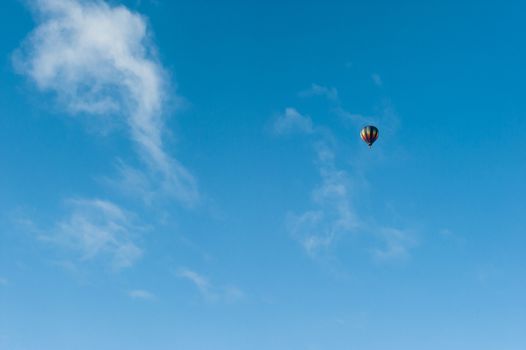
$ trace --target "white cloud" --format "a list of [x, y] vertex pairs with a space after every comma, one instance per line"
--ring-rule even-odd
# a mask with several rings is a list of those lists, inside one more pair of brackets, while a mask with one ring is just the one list
[[358, 126], [362, 126], [368, 123], [376, 123], [378, 118], [357, 113], [352, 113], [348, 111], [343, 107], [339, 97], [338, 90], [334, 87], [329, 87], [323, 86], [313, 83], [310, 88], [304, 90], [299, 93], [299, 96], [307, 98], [308, 97], [319, 96], [325, 97], [332, 104], [331, 111], [337, 116], [345, 120], [349, 121], [353, 124]]
[[142, 255], [142, 250], [133, 242], [133, 231], [137, 229], [132, 223], [132, 216], [113, 203], [98, 199], [89, 200], [85, 199], [68, 200], [70, 212], [68, 216], [57, 223], [50, 233], [40, 238], [55, 245], [77, 253], [81, 261], [88, 261], [98, 258], [105, 258], [109, 260], [112, 267], [117, 270], [133, 265]]
[[383, 82], [379, 74], [375, 73], [371, 75], [371, 78], [373, 82], [376, 86], [381, 87], [383, 86]]
[[376, 117], [370, 116], [366, 116], [362, 114], [356, 113], [352, 113], [346, 110], [340, 106], [338, 106], [333, 110], [336, 115], [344, 120], [349, 120], [352, 124], [362, 126], [368, 124], [378, 124], [378, 118]]
[[[366, 234], [380, 241], [380, 246], [371, 250], [374, 259], [384, 261], [407, 258], [410, 251], [416, 244], [412, 234], [405, 230], [382, 226], [374, 220], [368, 219], [366, 215], [361, 215], [352, 203], [356, 200], [353, 190], [361, 186], [364, 180], [358, 171], [349, 172], [339, 167], [336, 161], [336, 149], [337, 141], [330, 130], [315, 125], [310, 118], [301, 115], [293, 108], [287, 108], [286, 113], [276, 123], [277, 134], [304, 130], [302, 134], [310, 134], [315, 156], [315, 165], [320, 177], [320, 182], [311, 192], [311, 207], [300, 213], [287, 213], [287, 226], [292, 237], [298, 241], [309, 256], [316, 257], [323, 253], [329, 253], [331, 249], [343, 236], [357, 234]], [[378, 119], [383, 120], [385, 125], [394, 128], [397, 118], [390, 103], [384, 104], [380, 118], [366, 117], [348, 112], [342, 108], [338, 99], [336, 89], [324, 87], [314, 84], [312, 88], [301, 93], [302, 96], [323, 95], [334, 103], [332, 110], [343, 119], [351, 121], [354, 126]]]
[[323, 86], [316, 84], [312, 83], [310, 88], [302, 91], [299, 94], [300, 98], [301, 97], [322, 96], [334, 102], [338, 102], [339, 100], [338, 92], [336, 88]]
[[291, 133], [301, 133], [308, 134], [313, 132], [313, 128], [312, 121], [310, 117], [300, 114], [296, 109], [292, 108], [286, 108], [284, 113], [279, 116], [276, 120], [274, 124], [274, 132], [279, 135]]
[[313, 257], [329, 250], [339, 239], [348, 234], [367, 234], [376, 237], [380, 243], [379, 247], [372, 249], [372, 255], [375, 260], [384, 262], [409, 258], [410, 250], [418, 244], [414, 236], [409, 230], [379, 226], [378, 223], [362, 219], [357, 210], [353, 207], [352, 194], [353, 178], [347, 172], [336, 167], [335, 162], [335, 155], [332, 149], [324, 142], [319, 142], [316, 146], [317, 165], [320, 176], [322, 182], [311, 191], [313, 208], [299, 215], [288, 214], [288, 225], [291, 233], [300, 243], [308, 254]]
[[350, 198], [350, 178], [346, 172], [336, 167], [334, 161], [335, 156], [333, 151], [326, 142], [320, 141], [315, 146], [317, 160], [316, 162], [321, 179], [321, 183], [312, 191], [312, 200], [315, 208], [300, 214], [289, 214], [288, 221], [288, 226], [294, 238], [298, 239], [309, 255], [314, 256], [320, 252], [329, 248], [340, 237], [348, 232], [355, 232], [359, 225], [359, 220], [352, 206]]
[[448, 228], [444, 228], [444, 229], [439, 230], [438, 235], [442, 238], [455, 244], [460, 245], [465, 245], [467, 242], [466, 238]]
[[409, 257], [409, 250], [416, 245], [416, 241], [410, 231], [393, 228], [379, 228], [376, 233], [384, 243], [384, 247], [373, 249], [373, 257], [378, 261], [387, 261], [392, 260], [405, 259]]
[[142, 159], [147, 164], [151, 176], [162, 183], [162, 190], [175, 196], [185, 203], [192, 204], [199, 199], [195, 179], [178, 161], [166, 153], [163, 143], [163, 105], [167, 98], [168, 83], [163, 68], [155, 57], [155, 48], [151, 43], [146, 19], [122, 6], [111, 6], [102, 1], [58, 0], [36, 0], [32, 5], [35, 11], [38, 25], [14, 56], [15, 65], [19, 71], [32, 79], [40, 90], [54, 92], [60, 103], [72, 114], [82, 113], [97, 115], [125, 115], [131, 136], [137, 146]]
[[208, 301], [216, 302], [215, 301], [235, 302], [245, 298], [244, 292], [236, 286], [216, 286], [210, 283], [207, 278], [196, 272], [187, 268], [180, 268], [176, 271], [176, 275], [191, 282], [199, 291], [202, 296]]
[[[301, 115], [295, 108], [287, 108], [284, 113], [275, 123], [276, 134], [283, 134], [295, 132], [314, 135], [313, 146], [315, 157], [315, 164], [321, 180], [320, 184], [313, 189], [311, 193], [313, 207], [301, 213], [287, 213], [287, 226], [293, 238], [297, 240], [309, 255], [313, 257], [327, 250], [342, 236], [349, 232], [353, 232], [359, 227], [358, 218], [352, 206], [350, 198], [350, 190], [351, 180], [347, 173], [336, 166], [334, 151], [332, 145], [334, 136], [328, 131], [314, 126], [311, 118]], [[337, 90], [323, 87], [313, 84], [312, 90], [308, 90], [311, 95], [315, 93], [326, 96], [331, 96], [337, 99]], [[302, 92], [305, 96], [309, 94]]]
[[156, 186], [156, 184], [149, 175], [140, 169], [128, 165], [121, 160], [117, 160], [116, 165], [116, 169], [117, 175], [114, 177], [104, 177], [100, 178], [101, 182], [113, 188], [115, 188], [128, 197], [140, 198], [145, 204], [149, 205], [160, 195], [162, 195]]
[[196, 272], [186, 268], [180, 268], [177, 272], [177, 276], [184, 278], [190, 281], [202, 292], [206, 294], [209, 290], [210, 289], [210, 285], [207, 279]]
[[134, 289], [136, 290], [131, 290], [127, 293], [130, 298], [135, 299], [148, 300], [152, 300], [156, 299], [156, 296], [152, 293], [148, 291], [139, 289]]

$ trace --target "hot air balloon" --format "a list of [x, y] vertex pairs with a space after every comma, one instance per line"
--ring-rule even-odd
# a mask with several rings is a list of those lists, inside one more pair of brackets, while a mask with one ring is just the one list
[[378, 130], [375, 126], [369, 125], [367, 125], [362, 129], [360, 134], [363, 141], [369, 145], [370, 148], [377, 139], [379, 134]]

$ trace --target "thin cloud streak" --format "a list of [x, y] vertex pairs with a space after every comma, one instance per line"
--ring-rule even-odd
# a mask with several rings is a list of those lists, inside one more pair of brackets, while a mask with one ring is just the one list
[[108, 260], [113, 270], [118, 270], [132, 266], [144, 254], [133, 240], [134, 232], [137, 228], [133, 223], [132, 216], [115, 204], [101, 199], [72, 199], [67, 202], [70, 212], [66, 217], [57, 223], [50, 233], [41, 235], [40, 239], [53, 245], [75, 253], [79, 261], [84, 262], [92, 261], [99, 258]]
[[417, 243], [417, 241], [409, 231], [395, 228], [380, 228], [375, 231], [379, 237], [384, 243], [384, 247], [373, 249], [373, 256], [376, 261], [383, 262], [395, 260], [404, 260], [408, 258], [410, 249], [414, 247]]
[[140, 289], [134, 289], [136, 290], [131, 290], [127, 293], [130, 298], [133, 299], [137, 299], [142, 300], [151, 301], [156, 299], [156, 296], [152, 293], [148, 291]]
[[302, 91], [299, 94], [300, 97], [304, 97], [321, 96], [325, 97], [330, 100], [334, 102], [339, 102], [339, 97], [337, 89], [332, 87], [328, 87], [312, 83], [310, 88]]
[[19, 72], [29, 77], [40, 90], [53, 92], [62, 106], [70, 113], [106, 116], [110, 115], [125, 116], [131, 137], [135, 142], [141, 158], [148, 167], [150, 176], [161, 184], [162, 192], [171, 194], [187, 205], [195, 204], [199, 197], [195, 179], [185, 167], [165, 151], [163, 141], [163, 104], [168, 99], [166, 73], [155, 56], [155, 48], [151, 41], [146, 20], [140, 15], [129, 10], [123, 6], [111, 6], [101, 1], [51, 0], [38, 0], [31, 4], [39, 24], [14, 54], [14, 63]]
[[281, 135], [294, 133], [309, 134], [314, 132], [312, 121], [310, 117], [305, 116], [300, 113], [294, 108], [289, 107], [285, 109], [284, 113], [280, 114], [275, 121], [273, 130], [276, 135]]
[[383, 82], [379, 74], [375, 73], [371, 75], [371, 78], [373, 82], [377, 87], [381, 87], [383, 86]]
[[326, 98], [330, 102], [331, 106], [331, 112], [337, 116], [345, 120], [349, 121], [355, 125], [362, 126], [368, 123], [374, 123], [377, 118], [357, 113], [352, 113], [346, 110], [342, 105], [339, 95], [338, 90], [334, 87], [329, 87], [313, 83], [310, 88], [302, 91], [297, 95], [304, 98], [308, 98], [316, 96], [320, 96]]
[[343, 235], [347, 232], [355, 232], [359, 225], [359, 221], [350, 201], [350, 178], [346, 172], [336, 167], [334, 153], [326, 141], [321, 140], [315, 144], [316, 164], [322, 182], [311, 192], [312, 201], [316, 208], [299, 214], [289, 214], [287, 220], [289, 229], [292, 234], [301, 244], [310, 256], [315, 256], [319, 253], [328, 249]]
[[[346, 235], [366, 234], [380, 241], [381, 245], [372, 249], [370, 254], [375, 261], [390, 261], [398, 259], [407, 259], [412, 248], [418, 244], [412, 233], [407, 230], [383, 226], [359, 214], [353, 204], [353, 190], [357, 185], [359, 176], [350, 173], [338, 167], [336, 162], [335, 139], [330, 131], [314, 124], [311, 118], [300, 114], [295, 108], [288, 107], [275, 124], [276, 134], [281, 135], [296, 133], [310, 136], [315, 157], [315, 165], [320, 177], [320, 184], [311, 191], [311, 198], [312, 208], [299, 214], [290, 212], [287, 215], [287, 227], [292, 237], [298, 241], [308, 255], [314, 258], [329, 252], [336, 242]], [[313, 84], [309, 89], [300, 92], [301, 97], [323, 96], [333, 103], [332, 111], [344, 120], [348, 120], [356, 126], [381, 118], [367, 117], [346, 111], [341, 105], [336, 89]], [[396, 127], [397, 119], [389, 103], [382, 110], [381, 119], [392, 128]]]
[[209, 290], [210, 289], [210, 285], [207, 279], [196, 272], [186, 268], [180, 268], [177, 272], [177, 276], [184, 278], [188, 280], [194, 284], [200, 291], [206, 294]]
[[220, 301], [227, 302], [236, 302], [245, 298], [245, 294], [242, 290], [235, 286], [218, 286], [211, 284], [207, 278], [192, 270], [181, 266], [176, 272], [177, 277], [190, 281], [198, 290], [205, 300], [212, 302], [216, 302]]

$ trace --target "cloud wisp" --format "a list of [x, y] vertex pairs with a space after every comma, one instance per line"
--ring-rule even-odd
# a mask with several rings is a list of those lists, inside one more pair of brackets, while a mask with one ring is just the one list
[[309, 98], [318, 96], [326, 98], [329, 103], [330, 103], [332, 112], [339, 117], [354, 124], [363, 126], [368, 123], [374, 123], [377, 118], [370, 116], [366, 116], [362, 114], [352, 113], [346, 110], [342, 105], [339, 95], [338, 90], [334, 87], [329, 87], [313, 83], [308, 89], [301, 91], [298, 95], [303, 98]]
[[355, 232], [359, 226], [359, 221], [351, 202], [350, 191], [351, 180], [346, 171], [336, 168], [334, 152], [325, 141], [318, 141], [314, 147], [316, 158], [315, 163], [322, 182], [311, 192], [312, 201], [314, 208], [299, 214], [288, 213], [287, 225], [293, 237], [297, 239], [310, 256], [315, 256], [328, 249], [343, 235], [348, 232]]
[[19, 72], [29, 77], [41, 91], [48, 91], [55, 94], [59, 102], [69, 113], [105, 116], [111, 115], [124, 117], [128, 126], [130, 135], [137, 147], [140, 157], [147, 166], [149, 175], [165, 193], [169, 193], [185, 204], [192, 205], [198, 200], [198, 192], [195, 179], [182, 164], [166, 152], [163, 142], [163, 107], [168, 97], [167, 90], [169, 86], [164, 69], [155, 56], [155, 48], [151, 41], [146, 20], [140, 15], [129, 10], [123, 6], [112, 6], [102, 1], [52, 0], [36, 0], [32, 5], [38, 25], [14, 54], [14, 63]]
[[198, 290], [204, 299], [210, 302], [217, 302], [221, 301], [226, 302], [235, 302], [245, 298], [245, 294], [242, 290], [235, 286], [217, 286], [212, 284], [207, 278], [192, 270], [181, 266], [176, 272], [177, 277], [190, 281]]
[[377, 87], [381, 87], [383, 86], [383, 82], [379, 74], [375, 73], [374, 72], [371, 76], [371, 78], [375, 86], [376, 85]]
[[[301, 213], [288, 213], [287, 218], [287, 226], [293, 237], [298, 240], [305, 250], [311, 256], [316, 256], [322, 251], [330, 248], [336, 240], [346, 232], [355, 230], [358, 226], [358, 219], [352, 206], [349, 195], [350, 187], [350, 179], [347, 173], [336, 166], [335, 161], [335, 154], [332, 148], [332, 135], [325, 130], [315, 126], [310, 117], [303, 115], [294, 108], [289, 107], [274, 121], [274, 133], [278, 135], [294, 134], [313, 135], [312, 145], [315, 155], [315, 164], [322, 182], [312, 191], [311, 196], [314, 208]], [[330, 89], [322, 89], [317, 85], [313, 85], [318, 87], [317, 91], [327, 92], [334, 91]]]
[[128, 296], [132, 299], [140, 300], [151, 301], [156, 299], [156, 296], [152, 293], [146, 290], [139, 289], [136, 289], [128, 291]]
[[310, 117], [301, 114], [295, 109], [290, 107], [285, 109], [284, 113], [280, 114], [276, 120], [275, 119], [273, 130], [276, 135], [282, 135], [294, 133], [306, 134], [310, 134], [314, 132], [312, 121]]
[[[315, 124], [310, 117], [302, 114], [292, 107], [288, 107], [274, 122], [274, 131], [275, 135], [300, 134], [310, 138], [314, 152], [314, 163], [320, 178], [320, 182], [311, 192], [311, 200], [312, 208], [300, 213], [288, 212], [287, 217], [287, 227], [292, 237], [298, 241], [309, 256], [315, 258], [330, 252], [338, 240], [347, 235], [366, 234], [370, 237], [381, 242], [379, 246], [370, 250], [373, 259], [380, 262], [408, 258], [410, 249], [416, 245], [416, 241], [411, 233], [407, 230], [384, 226], [367, 219], [367, 215], [360, 215], [353, 203], [356, 199], [353, 194], [359, 182], [364, 182], [356, 175], [338, 167], [336, 160], [335, 138], [331, 131]], [[313, 84], [311, 88], [300, 93], [301, 97], [318, 96], [323, 96], [334, 103], [336, 114], [351, 120], [355, 125], [364, 120], [364, 116], [352, 114], [342, 109], [336, 88], [329, 88]], [[384, 119], [393, 118], [385, 113]]]
[[301, 97], [323, 96], [330, 100], [334, 102], [339, 102], [339, 97], [337, 89], [333, 87], [328, 87], [320, 85], [313, 83], [309, 88], [302, 91], [297, 94]]
[[408, 258], [410, 253], [410, 249], [414, 247], [417, 243], [415, 239], [410, 231], [389, 227], [384, 227], [379, 229], [375, 232], [380, 240], [384, 242], [384, 247], [375, 248], [372, 253], [376, 261], [381, 262], [386, 262], [394, 260], [404, 260]]
[[49, 232], [40, 236], [41, 240], [76, 253], [79, 261], [90, 261], [98, 258], [107, 259], [114, 270], [118, 270], [132, 266], [144, 254], [134, 241], [134, 236], [138, 229], [133, 223], [132, 215], [128, 213], [115, 204], [108, 201], [97, 199], [88, 200], [84, 199], [74, 199], [67, 201], [69, 212], [67, 216], [56, 224]]
[[[336, 241], [347, 232], [355, 230], [358, 226], [358, 220], [349, 197], [351, 180], [347, 173], [336, 166], [335, 155], [332, 145], [332, 135], [314, 124], [309, 116], [303, 115], [294, 108], [288, 107], [274, 122], [274, 133], [279, 136], [297, 134], [312, 136], [312, 146], [316, 157], [314, 162], [322, 182], [310, 192], [313, 208], [301, 213], [287, 213], [287, 227], [292, 236], [300, 243], [310, 257], [314, 257], [329, 250]], [[301, 94], [305, 96], [323, 95], [337, 100], [337, 89], [331, 89], [313, 84], [313, 91], [305, 90]]]

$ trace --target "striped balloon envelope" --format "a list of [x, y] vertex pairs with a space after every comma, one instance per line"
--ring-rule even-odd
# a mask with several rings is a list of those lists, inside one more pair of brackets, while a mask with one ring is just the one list
[[369, 145], [370, 148], [377, 139], [379, 134], [378, 128], [375, 128], [377, 127], [371, 125], [367, 125], [362, 129], [360, 134], [363, 141]]

